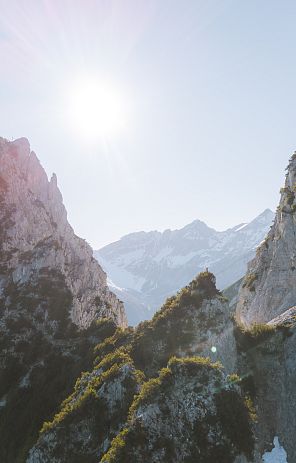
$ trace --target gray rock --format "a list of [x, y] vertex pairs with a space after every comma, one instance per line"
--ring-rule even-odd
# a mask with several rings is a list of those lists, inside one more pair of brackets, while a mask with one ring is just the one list
[[286, 177], [285, 186], [281, 191], [281, 197], [274, 224], [266, 238], [257, 250], [256, 256], [249, 264], [247, 274], [241, 287], [237, 309], [237, 316], [240, 321], [245, 324], [268, 322], [296, 304], [296, 203], [295, 199], [296, 183], [296, 153], [290, 160]]
[[35, 154], [30, 151], [29, 143], [25, 138], [11, 142], [1, 139], [0, 144], [0, 179], [2, 187], [1, 194], [0, 227], [1, 239], [0, 244], [2, 263], [5, 259], [5, 272], [0, 273], [0, 286], [3, 290], [10, 277], [15, 285], [24, 285], [37, 278], [40, 271], [44, 269], [53, 269], [60, 272], [73, 297], [70, 315], [73, 322], [80, 328], [87, 328], [95, 318], [108, 317], [113, 318], [117, 324], [124, 327], [127, 323], [123, 306], [108, 288], [106, 282], [106, 275], [93, 257], [91, 248], [84, 240], [76, 236], [67, 220], [67, 214], [62, 201], [62, 196], [58, 188], [56, 175], [54, 173], [49, 183], [45, 172]]

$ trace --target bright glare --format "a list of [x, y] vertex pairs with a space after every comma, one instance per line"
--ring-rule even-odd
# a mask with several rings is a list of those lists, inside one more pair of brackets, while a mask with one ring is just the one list
[[124, 129], [127, 121], [127, 108], [120, 93], [112, 86], [95, 79], [83, 79], [68, 88], [67, 118], [73, 129], [83, 136], [91, 140], [102, 138], [111, 137]]

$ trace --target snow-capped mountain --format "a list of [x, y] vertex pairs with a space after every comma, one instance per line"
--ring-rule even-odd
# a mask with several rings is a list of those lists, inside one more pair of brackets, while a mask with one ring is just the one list
[[216, 275], [218, 288], [222, 289], [232, 284], [245, 274], [248, 261], [254, 257], [256, 248], [268, 232], [274, 218], [274, 214], [271, 210], [267, 209], [249, 223], [244, 223], [221, 232], [207, 226], [204, 222], [197, 220], [178, 230], [172, 230], [131, 233], [95, 252], [95, 256], [109, 276], [109, 287], [124, 301], [130, 325], [135, 324], [144, 319], [150, 318], [155, 311], [164, 301], [167, 297], [173, 294], [188, 283], [197, 273], [207, 268]]

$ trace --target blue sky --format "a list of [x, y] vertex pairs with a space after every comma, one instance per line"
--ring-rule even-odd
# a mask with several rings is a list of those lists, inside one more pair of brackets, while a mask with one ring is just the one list
[[[277, 204], [287, 162], [296, 145], [295, 117], [296, 47], [296, 5], [295, 1], [251, 0], [178, 0], [72, 0], [8, 1], [0, 0], [0, 99], [0, 135], [9, 138], [27, 137], [49, 175], [56, 172], [70, 220], [76, 232], [97, 248], [133, 231], [181, 227], [197, 218], [220, 230], [251, 219], [267, 207], [274, 209]], [[82, 74], [110, 84], [122, 97], [126, 110], [126, 127], [117, 133], [99, 136], [96, 140], [88, 140], [65, 118], [65, 105], [72, 85]]]

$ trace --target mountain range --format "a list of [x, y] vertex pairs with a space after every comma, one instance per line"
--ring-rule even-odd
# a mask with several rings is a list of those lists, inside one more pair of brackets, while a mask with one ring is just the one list
[[132, 233], [122, 237], [119, 241], [110, 244], [94, 252], [94, 256], [107, 273], [109, 288], [124, 302], [129, 323], [135, 325], [145, 319], [149, 319], [168, 297], [174, 294], [189, 282], [200, 272], [207, 268], [216, 275], [218, 288], [223, 289], [231, 285], [245, 274], [248, 262], [253, 258], [257, 247], [267, 234], [274, 218], [274, 214], [271, 210], [267, 209], [249, 223], [243, 223], [223, 231], [218, 231], [207, 226], [204, 222], [197, 220], [178, 230], [157, 231]]

